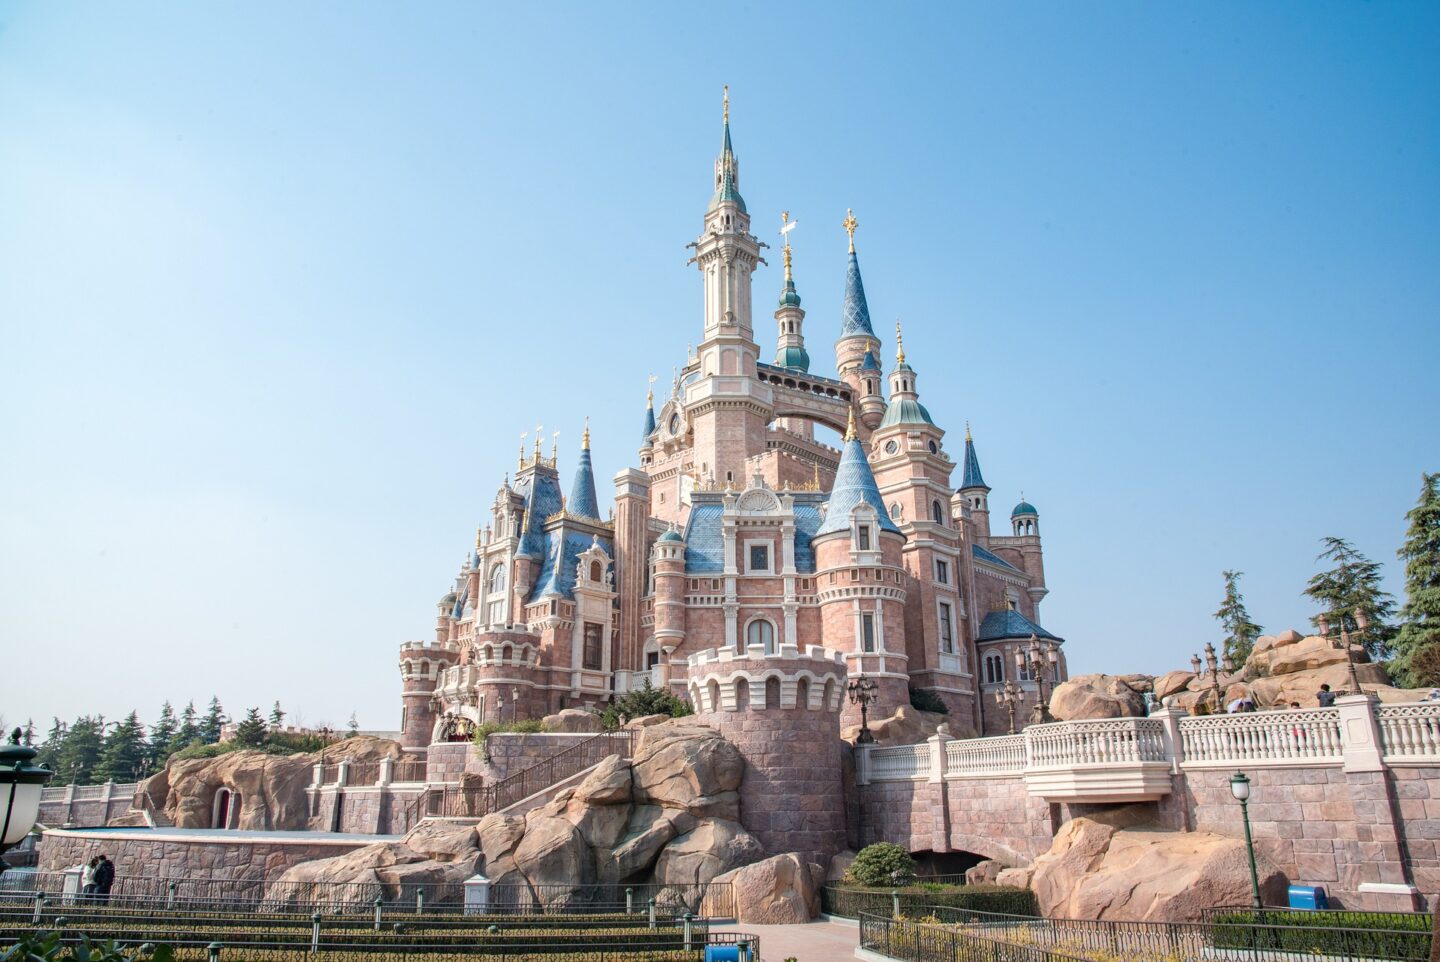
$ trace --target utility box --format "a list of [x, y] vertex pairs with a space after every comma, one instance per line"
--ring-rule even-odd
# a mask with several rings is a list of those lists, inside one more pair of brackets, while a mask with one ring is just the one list
[[1325, 889], [1319, 886], [1290, 885], [1288, 891], [1289, 908], [1299, 910], [1328, 910], [1328, 901]]
[[476, 874], [463, 882], [464, 898], [464, 915], [483, 915], [488, 914], [490, 907], [490, 899], [491, 881], [483, 875]]
[[740, 956], [740, 947], [736, 945], [714, 945], [705, 947], [704, 962], [739, 962]]

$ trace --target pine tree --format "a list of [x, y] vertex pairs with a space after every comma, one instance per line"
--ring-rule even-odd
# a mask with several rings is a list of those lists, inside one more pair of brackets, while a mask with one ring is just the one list
[[158, 720], [150, 729], [149, 771], [154, 772], [159, 770], [172, 752], [176, 750], [176, 743], [179, 724], [175, 716], [171, 703], [167, 700], [163, 704]]
[[103, 746], [105, 724], [103, 716], [82, 716], [69, 725], [56, 753], [55, 768], [58, 784], [92, 785]]
[[257, 708], [252, 707], [236, 728], [234, 740], [239, 745], [250, 748], [259, 747], [265, 743], [268, 732], [268, 728], [264, 719]]
[[58, 774], [58, 763], [59, 755], [67, 735], [68, 726], [56, 716], [52, 720], [52, 726], [38, 751], [34, 764], [47, 769]]
[[[1395, 630], [1386, 620], [1394, 613], [1394, 598], [1381, 588], [1380, 564], [1370, 560], [1345, 539], [1325, 536], [1322, 541], [1326, 548], [1315, 560], [1330, 562], [1335, 566], [1312, 577], [1304, 593], [1319, 604], [1320, 613], [1310, 619], [1318, 627], [1322, 619], [1328, 620], [1334, 632], [1337, 616], [1354, 644], [1362, 644], [1376, 662], [1389, 655], [1389, 641]], [[1363, 611], [1368, 621], [1367, 629], [1361, 633], [1355, 616]]]
[[200, 730], [197, 718], [197, 712], [192, 699], [181, 714], [179, 726], [172, 742], [173, 750], [177, 751], [188, 747], [192, 744], [201, 740]]
[[1261, 626], [1251, 621], [1242, 596], [1238, 588], [1238, 582], [1243, 572], [1236, 570], [1226, 570], [1221, 573], [1225, 583], [1225, 594], [1221, 606], [1213, 615], [1225, 629], [1224, 654], [1230, 657], [1237, 667], [1244, 664], [1253, 649], [1254, 641], [1261, 631]]
[[359, 727], [356, 713], [352, 711], [352, 712], [347, 723], [348, 733], [347, 737], [353, 737], [359, 733]]
[[95, 775], [98, 780], [120, 782], [134, 782], [147, 761], [148, 747], [145, 738], [145, 728], [134, 710], [108, 734], [105, 740], [95, 768]]
[[277, 730], [282, 728], [286, 714], [281, 708], [280, 703], [276, 700], [269, 716], [269, 722], [272, 729]]
[[28, 719], [22, 729], [22, 744], [28, 747], [33, 747], [36, 730], [34, 724], [33, 719]]
[[219, 742], [223, 726], [225, 721], [224, 712], [218, 697], [212, 696], [206, 715], [199, 725], [199, 738], [206, 744], [214, 744]]
[[1406, 602], [1401, 611], [1402, 623], [1394, 639], [1395, 659], [1391, 669], [1402, 687], [1426, 687], [1440, 685], [1440, 652], [1426, 650], [1440, 648], [1440, 473], [1422, 474], [1422, 487], [1417, 505], [1406, 514], [1409, 525], [1404, 544], [1397, 554], [1405, 563]]

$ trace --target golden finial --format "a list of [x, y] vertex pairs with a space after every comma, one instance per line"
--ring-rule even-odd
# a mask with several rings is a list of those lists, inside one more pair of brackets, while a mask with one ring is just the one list
[[543, 425], [537, 424], [535, 437], [534, 454], [537, 461], [541, 455], [541, 449], [543, 429]]
[[475, 547], [477, 549], [481, 548], [483, 527], [477, 527]]
[[849, 236], [849, 253], [855, 254], [854, 239], [854, 235], [855, 231], [858, 226], [858, 222], [853, 215], [853, 210], [847, 208], [847, 216], [842, 223], [843, 226]]
[[520, 434], [519, 453], [519, 469], [523, 469], [525, 464], [525, 441], [528, 435], [528, 432], [523, 432]]
[[847, 442], [853, 441], [857, 439], [854, 412], [854, 407], [852, 404], [848, 410], [848, 424], [844, 439]]
[[653, 407], [653, 384], [656, 382], [657, 378], [654, 374], [650, 374], [648, 379], [647, 386], [647, 407]]
[[818, 462], [816, 462], [813, 467], [813, 490], [818, 491], [820, 490], [820, 475]]
[[561, 432], [558, 430], [552, 432], [552, 450], [551, 459], [552, 463], [556, 462], [558, 450], [558, 438]]
[[896, 326], [897, 348], [897, 364], [905, 364], [905, 355], [903, 345], [903, 338], [900, 321], [897, 317]]
[[585, 418], [585, 425], [582, 440], [582, 449], [587, 450], [590, 448], [590, 437], [589, 420], [588, 415]]
[[970, 422], [967, 420], [965, 423], [965, 440], [968, 442], [972, 442], [973, 440], [971, 433]]
[[723, 86], [723, 119], [725, 124], [728, 126], [729, 116], [728, 84]]

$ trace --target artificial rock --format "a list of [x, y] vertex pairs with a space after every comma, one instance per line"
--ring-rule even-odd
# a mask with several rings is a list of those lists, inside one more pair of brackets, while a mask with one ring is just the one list
[[715, 883], [730, 883], [737, 921], [743, 924], [803, 924], [816, 917], [820, 911], [819, 889], [824, 883], [824, 871], [820, 865], [803, 861], [798, 855], [792, 853], [773, 856], [724, 873], [714, 878]]
[[1075, 677], [1057, 686], [1050, 698], [1050, 710], [1055, 719], [1061, 721], [1101, 718], [1137, 717], [1145, 714], [1144, 702], [1141, 695], [1120, 678], [1104, 674], [1088, 674]]

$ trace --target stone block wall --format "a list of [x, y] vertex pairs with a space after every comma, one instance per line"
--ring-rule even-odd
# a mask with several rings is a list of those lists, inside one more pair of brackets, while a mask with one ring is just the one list
[[224, 832], [187, 834], [150, 830], [108, 830], [103, 831], [53, 830], [45, 832], [40, 845], [39, 871], [57, 873], [103, 852], [115, 863], [117, 876], [144, 875], [154, 878], [204, 878], [212, 880], [258, 880], [276, 877], [295, 864], [347, 853], [371, 843], [372, 839], [335, 838], [323, 839], [312, 836], [290, 839], [276, 836], [277, 832], [242, 839]]
[[47, 788], [43, 791], [38, 820], [40, 824], [49, 826], [96, 827], [105, 825], [112, 819], [123, 815], [130, 809], [136, 789], [135, 783], [107, 783], [100, 786], [67, 786]]

